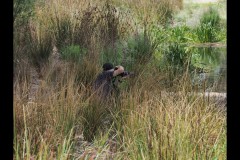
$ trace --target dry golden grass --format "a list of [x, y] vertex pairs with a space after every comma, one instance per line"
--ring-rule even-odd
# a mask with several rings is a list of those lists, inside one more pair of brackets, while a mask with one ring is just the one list
[[[211, 158], [225, 159], [226, 153], [226, 115], [224, 107], [224, 103], [220, 105], [210, 100], [196, 96], [188, 96], [183, 92], [179, 95], [174, 95], [163, 91], [164, 88], [156, 83], [156, 79], [161, 79], [160, 75], [156, 75], [154, 70], [147, 70], [151, 76], [143, 78], [141, 76], [137, 78], [134, 86], [123, 89], [118, 104], [113, 103], [103, 106], [92, 102], [91, 87], [83, 84], [75, 82], [78, 72], [75, 72], [71, 66], [64, 66], [67, 68], [62, 68], [63, 73], [55, 76], [59, 76], [58, 83], [52, 83], [49, 80], [50, 76], [54, 76], [49, 73], [44, 76], [40, 85], [34, 102], [28, 102], [26, 97], [28, 93], [27, 81], [20, 83], [16, 82], [14, 89], [15, 93], [20, 87], [22, 91], [19, 99], [14, 99], [14, 133], [15, 141], [14, 145], [15, 153], [14, 155], [15, 159], [28, 159], [31, 157], [38, 159], [52, 159], [57, 158], [70, 159], [82, 156], [85, 154], [85, 158], [93, 153], [101, 159], [105, 159], [111, 155], [117, 159], [190, 159], [194, 158], [205, 159], [213, 159]], [[84, 134], [84, 139], [93, 140], [93, 145], [87, 146], [90, 150], [88, 154], [81, 152], [76, 154], [77, 143], [84, 149], [82, 141], [73, 138]], [[117, 144], [113, 154], [110, 151], [111, 146], [108, 141], [113, 138]]]
[[[114, 13], [115, 18], [109, 18], [107, 12], [113, 14], [114, 7], [104, 8], [105, 2], [101, 1], [85, 1], [61, 0], [40, 3], [36, 3], [34, 8], [35, 14], [24, 27], [15, 26], [14, 51], [15, 60], [14, 85], [14, 159], [87, 159], [95, 157], [99, 159], [155, 159], [226, 159], [226, 117], [225, 104], [217, 104], [213, 100], [209, 101], [205, 98], [186, 94], [187, 91], [193, 91], [186, 77], [175, 77], [173, 90], [182, 94], [170, 94], [160, 82], [164, 78], [168, 77], [168, 73], [162, 73], [154, 65], [148, 64], [142, 68], [136, 63], [136, 76], [121, 83], [121, 93], [118, 98], [106, 104], [100, 104], [96, 103], [91, 87], [92, 83], [101, 69], [99, 54], [107, 43], [113, 44], [116, 37], [120, 39], [130, 35], [136, 26], [130, 26], [135, 23], [127, 16], [123, 18]], [[55, 66], [49, 57], [55, 44], [59, 49], [72, 44], [82, 44], [89, 50], [80, 62], [72, 62], [62, 61]], [[159, 17], [152, 16], [156, 13], [166, 13], [159, 10], [162, 6], [141, 0], [138, 4], [133, 1], [123, 1], [122, 4], [132, 9], [135, 15], [144, 15], [143, 19], [139, 18], [143, 23], [154, 21]], [[38, 82], [36, 96], [30, 91], [34, 81], [30, 70], [37, 68]], [[164, 7], [171, 13], [172, 7]], [[115, 26], [107, 23], [117, 22]], [[114, 29], [114, 33], [110, 32], [109, 28]], [[114, 5], [118, 1], [110, 1]], [[101, 15], [109, 19], [101, 19]], [[33, 96], [33, 100], [28, 99]]]

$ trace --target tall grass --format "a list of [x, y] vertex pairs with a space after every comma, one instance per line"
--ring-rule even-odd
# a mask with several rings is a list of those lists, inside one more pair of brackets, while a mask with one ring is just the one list
[[172, 0], [170, 1], [165, 0], [161, 1], [160, 0], [150, 1], [142, 0], [138, 1], [134, 0], [130, 1], [121, 1], [121, 4], [119, 1], [115, 0], [114, 1], [117, 5], [126, 6], [130, 9], [132, 10], [134, 17], [136, 17], [136, 23], [140, 24], [148, 28], [148, 26], [154, 24], [152, 23], [156, 23], [162, 25], [166, 25], [172, 17], [174, 12], [180, 8], [182, 8], [182, 6], [183, 2], [181, 0], [173, 1]]
[[196, 34], [200, 42], [215, 42], [219, 41], [218, 36], [217, 36], [220, 30], [220, 16], [217, 10], [211, 7], [209, 7], [209, 8], [202, 16], [200, 20], [200, 25], [196, 30]]
[[[206, 159], [218, 158], [219, 159], [224, 159], [226, 155], [226, 117], [224, 107], [224, 103], [220, 105], [211, 99], [185, 94], [185, 89], [189, 84], [186, 78], [179, 81], [179, 85], [178, 90], [181, 94], [175, 94], [168, 92], [164, 92], [164, 87], [159, 82], [164, 74], [158, 75], [159, 72], [151, 66], [145, 70], [147, 76], [141, 75], [135, 78], [134, 84], [128, 89], [122, 89], [119, 103], [114, 103], [103, 106], [91, 102], [93, 95], [89, 87], [82, 85], [76, 86], [75, 79], [77, 76], [77, 72], [70, 72], [71, 68], [67, 68], [64, 73], [65, 77], [60, 78], [59, 88], [48, 82], [49, 74], [44, 75], [45, 82], [40, 85], [35, 102], [27, 102], [20, 98], [14, 101], [15, 135], [14, 147], [15, 151], [14, 155], [15, 159], [27, 159], [31, 157], [46, 159], [53, 158], [62, 159], [71, 159], [75, 151], [78, 142], [79, 147], [83, 147], [83, 139], [79, 142], [73, 138], [83, 134], [84, 140], [92, 141], [91, 150], [88, 155], [95, 154], [99, 157], [113, 156], [117, 159], [121, 158], [130, 159], [189, 159], [193, 158]], [[117, 144], [113, 154], [111, 150], [113, 144]], [[108, 141], [111, 137], [115, 137], [111, 145]], [[24, 93], [28, 94], [27, 88], [23, 88]], [[19, 83], [14, 87], [16, 91], [18, 85], [23, 86]], [[77, 157], [83, 156], [83, 150]]]
[[[34, 14], [27, 16], [26, 21], [21, 21], [21, 16], [17, 16], [22, 12], [17, 11], [14, 25], [14, 74], [14, 159], [86, 159], [95, 157], [99, 159], [212, 159], [224, 159], [226, 155], [226, 117], [224, 107], [225, 103], [219, 104], [209, 98], [200, 97], [186, 94], [189, 89], [190, 81], [184, 71], [180, 76], [172, 79], [175, 83], [174, 93], [165, 92], [169, 87], [161, 83], [162, 79], [169, 76], [167, 72], [158, 68], [156, 64], [148, 63], [154, 60], [153, 56], [157, 45], [148, 31], [149, 27], [146, 23], [157, 20], [162, 23], [170, 18], [173, 10], [173, 2], [166, 1], [162, 3], [143, 1], [136, 3], [128, 1], [122, 3], [124, 7], [116, 7], [117, 1], [76, 1], [64, 1], [36, 1], [33, 5]], [[114, 97], [107, 103], [98, 103], [91, 87], [94, 80], [101, 69], [101, 63], [107, 59], [100, 60], [104, 55], [123, 54], [122, 58], [116, 59], [115, 63], [128, 62], [129, 59], [124, 59], [124, 49], [129, 51], [127, 56], [133, 59], [132, 68], [126, 65], [126, 69], [131, 69], [137, 73], [133, 78], [127, 79], [120, 85], [121, 91], [118, 97]], [[34, 67], [38, 68], [38, 72], [41, 72], [41, 77], [34, 101], [29, 101], [31, 82], [31, 74], [28, 70]], [[60, 61], [56, 67], [50, 59], [54, 45], [60, 50]], [[170, 48], [174, 53], [169, 53], [170, 57], [177, 52], [181, 52], [183, 58], [175, 65], [183, 65], [185, 53], [179, 47]], [[128, 15], [137, 15], [136, 19], [142, 21], [137, 24]], [[176, 30], [176, 36], [183, 35], [180, 30]], [[129, 8], [137, 13], [127, 13]], [[166, 34], [159, 40], [164, 41]], [[152, 17], [156, 13], [162, 13]], [[23, 22], [20, 26], [18, 22]]]
[[[48, 81], [50, 74], [43, 75], [44, 79], [40, 85], [34, 102], [28, 102], [24, 100], [22, 96], [14, 101], [15, 128], [15, 157], [24, 157], [20, 159], [24, 159], [25, 156], [29, 157], [33, 156], [41, 159], [40, 157], [45, 156], [43, 159], [47, 159], [55, 157], [67, 159], [67, 154], [69, 157], [69, 153], [74, 133], [76, 128], [81, 130], [77, 123], [79, 118], [77, 115], [80, 103], [79, 102], [84, 97], [78, 93], [78, 89], [72, 89], [76, 88], [74, 82], [76, 75], [74, 74], [69, 75], [69, 69], [65, 69], [64, 76], [60, 75], [58, 76], [62, 76], [58, 84], [59, 86], [57, 87]], [[15, 89], [20, 88], [25, 92], [20, 92], [20, 94], [29, 94], [29, 89], [21, 84], [26, 83], [30, 83], [26, 81], [22, 83], [16, 83]], [[86, 91], [83, 92], [86, 94]], [[16, 90], [13, 92], [17, 92]], [[23, 139], [21, 138], [23, 135]]]
[[[216, 154], [215, 150], [217, 147], [220, 151], [225, 148], [225, 140], [224, 123], [224, 119], [219, 119], [219, 117], [214, 116], [214, 109], [209, 106], [205, 108], [202, 103], [196, 104], [184, 104], [184, 100], [180, 101], [173, 101], [175, 100], [166, 102], [162, 101], [157, 104], [151, 104], [154, 102], [149, 102], [150, 104], [141, 106], [141, 108], [137, 112], [132, 110], [131, 115], [124, 125], [124, 138], [126, 145], [123, 149], [129, 151], [128, 159], [193, 159], [191, 158], [208, 159], [215, 158], [224, 159], [226, 155], [221, 151]], [[219, 132], [214, 132], [216, 125], [219, 127]], [[212, 113], [205, 112], [210, 109]], [[213, 116], [217, 118], [208, 118]], [[174, 105], [178, 102], [178, 106]], [[134, 131], [133, 128], [137, 128]], [[162, 105], [158, 104], [163, 103]]]
[[[15, 26], [16, 32], [13, 33], [17, 36], [15, 40], [20, 39], [14, 43], [16, 43], [14, 51], [16, 57], [25, 54], [34, 66], [40, 71], [44, 63], [48, 63], [48, 57], [54, 45], [60, 50], [64, 50], [68, 46], [78, 46], [83, 49], [86, 49], [87, 59], [95, 59], [93, 63], [98, 63], [97, 59], [110, 50], [111, 54], [117, 50], [116, 42], [128, 38], [130, 34], [133, 37], [133, 31], [140, 32], [137, 30], [142, 29], [147, 30], [147, 26], [148, 22], [157, 22], [156, 18], [157, 14], [161, 19], [169, 19], [168, 13], [172, 15], [174, 3], [165, 1], [150, 3], [146, 1], [141, 1], [141, 3], [123, 2], [121, 8], [117, 7], [118, 1], [100, 1], [96, 0], [90, 4], [85, 1], [31, 1], [31, 5], [27, 5], [28, 1], [21, 3], [16, 0], [15, 7]], [[27, 16], [22, 16], [20, 10], [30, 10], [30, 14]], [[135, 23], [134, 19], [138, 19], [143, 11], [145, 19], [140, 18], [139, 22]], [[149, 43], [146, 36], [144, 34], [144, 42]], [[154, 12], [148, 9], [154, 6]], [[143, 20], [144, 24], [138, 23]], [[70, 55], [74, 58], [76, 55], [74, 52], [74, 56]], [[23, 21], [22, 25], [18, 24]], [[132, 11], [128, 12], [130, 8]], [[136, 38], [140, 40], [142, 38]]]

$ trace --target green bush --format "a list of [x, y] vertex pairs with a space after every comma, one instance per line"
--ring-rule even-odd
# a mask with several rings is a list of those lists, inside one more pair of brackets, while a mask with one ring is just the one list
[[200, 42], [215, 42], [220, 41], [218, 34], [221, 32], [220, 23], [220, 16], [217, 10], [211, 7], [210, 7], [207, 12], [205, 12], [202, 16], [200, 20], [200, 25], [196, 30], [196, 34]]
[[64, 59], [76, 62], [79, 62], [86, 54], [87, 53], [87, 49], [83, 48], [82, 48], [78, 45], [71, 45], [69, 46], [63, 47], [60, 52], [61, 57]]
[[212, 26], [209, 22], [208, 24], [202, 24], [195, 30], [197, 31], [195, 31], [198, 38], [198, 41], [205, 43], [206, 42], [215, 42], [219, 41], [219, 38], [217, 37], [218, 33], [219, 33], [217, 29], [213, 27]]
[[136, 35], [128, 40], [127, 43], [127, 47], [128, 53], [133, 60], [134, 64], [144, 64], [148, 62], [152, 57], [155, 50], [158, 44], [152, 41], [151, 42], [150, 36], [145, 33], [146, 34], [141, 33], [141, 34]]
[[164, 58], [169, 65], [179, 68], [183, 67], [186, 63], [188, 59], [188, 53], [187, 53], [184, 45], [181, 45], [177, 43], [173, 43], [171, 44], [170, 44], [168, 48], [164, 53]]
[[200, 20], [200, 24], [202, 25], [204, 24], [208, 24], [212, 27], [218, 29], [220, 28], [220, 16], [217, 10], [212, 7], [209, 7], [208, 11], [203, 14]]
[[19, 25], [20, 25], [27, 21], [29, 17], [33, 15], [33, 8], [34, 2], [37, 0], [14, 0], [13, 5], [13, 22], [16, 22], [16, 20]]
[[84, 129], [83, 131], [83, 135], [85, 139], [85, 140], [90, 141], [90, 142], [94, 140], [94, 138], [99, 131], [103, 131], [104, 128], [108, 128], [106, 127], [111, 124], [111, 117], [109, 111], [108, 104], [103, 104], [96, 102], [92, 101], [91, 103], [83, 107], [81, 112], [82, 114], [82, 124]]
[[160, 62], [161, 65], [159, 67], [165, 72], [167, 76], [166, 83], [167, 86], [172, 87], [174, 83], [174, 80], [179, 79], [175, 77], [181, 77], [185, 72], [189, 66], [188, 63], [190, 59], [190, 55], [187, 50], [186, 51], [185, 45], [181, 45], [178, 43], [171, 43], [166, 50], [163, 51], [163, 54], [162, 59]]
[[182, 25], [184, 26], [178, 26], [171, 29], [170, 30], [171, 37], [170, 41], [174, 42], [185, 43], [189, 41], [190, 39], [190, 37], [186, 34], [191, 31], [190, 30], [190, 28], [188, 26]]
[[101, 53], [101, 64], [104, 64], [106, 62], [110, 62], [115, 65], [118, 65], [123, 63], [124, 59], [123, 51], [123, 47], [122, 45], [117, 43], [115, 47], [110, 46], [104, 49]]

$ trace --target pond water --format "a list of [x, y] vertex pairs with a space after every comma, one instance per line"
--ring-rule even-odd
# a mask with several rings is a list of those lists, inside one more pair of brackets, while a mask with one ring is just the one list
[[161, 67], [170, 66], [170, 69], [166, 72], [174, 72], [170, 74], [170, 85], [171, 83], [171, 79], [174, 80], [176, 76], [181, 75], [187, 71], [190, 75], [192, 86], [197, 89], [204, 90], [208, 92], [226, 92], [226, 57], [227, 53], [226, 50], [226, 46], [219, 44], [202, 44], [196, 45], [186, 44], [172, 43], [161, 46], [161, 50], [162, 50], [160, 59]]
[[226, 55], [227, 55], [226, 51], [226, 47], [196, 47], [192, 50], [192, 55], [191, 62], [192, 66], [194, 66], [195, 70], [191, 72], [193, 85], [197, 85], [201, 87], [204, 83], [206, 86], [206, 91], [217, 92], [226, 92]]

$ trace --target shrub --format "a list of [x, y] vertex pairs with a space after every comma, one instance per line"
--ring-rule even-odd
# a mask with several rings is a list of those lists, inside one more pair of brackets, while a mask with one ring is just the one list
[[183, 25], [184, 26], [177, 26], [169, 30], [171, 31], [170, 35], [171, 34], [170, 38], [171, 37], [170, 41], [172, 42], [185, 43], [189, 41], [190, 40], [191, 40], [189, 36], [187, 34], [190, 30], [191, 29], [187, 26]]
[[121, 64], [123, 65], [124, 58], [123, 51], [123, 46], [119, 44], [116, 44], [114, 48], [111, 46], [108, 47], [104, 49], [101, 53], [101, 64], [105, 63], [106, 62], [110, 62], [115, 65]]
[[164, 52], [164, 56], [167, 63], [168, 64], [174, 67], [175, 68], [182, 68], [186, 63], [189, 57], [188, 53], [187, 53], [184, 45], [181, 45], [177, 43], [173, 43], [171, 44], [170, 44], [168, 49]]
[[220, 31], [220, 16], [216, 9], [210, 7], [207, 12], [205, 12], [202, 16], [200, 20], [200, 25], [196, 30], [196, 34], [200, 42], [216, 42], [220, 40], [218, 37], [218, 35]]
[[86, 55], [87, 51], [87, 49], [83, 48], [82, 48], [78, 45], [72, 45], [64, 47], [60, 50], [60, 54], [63, 59], [69, 60], [74, 62], [78, 62]]
[[[163, 57], [161, 61], [162, 65], [161, 64], [162, 68], [161, 69], [165, 71], [168, 78], [167, 80], [166, 78], [166, 85], [170, 86], [171, 88], [173, 85], [175, 80], [176, 80], [184, 74], [185, 72], [186, 74], [187, 69], [189, 66], [190, 55], [187, 51], [185, 47], [185, 45], [181, 45], [178, 43], [171, 43], [165, 51], [163, 51]], [[178, 78], [176, 78], [177, 76]]]
[[141, 64], [146, 64], [152, 57], [155, 50], [158, 44], [152, 41], [151, 42], [150, 36], [146, 33], [140, 33], [131, 38], [127, 41], [127, 51], [131, 58], [133, 59], [134, 65]]
[[33, 65], [39, 69], [40, 69], [44, 63], [48, 62], [48, 59], [50, 55], [52, 52], [53, 47], [52, 44], [52, 38], [50, 33], [42, 26], [41, 27], [35, 26], [31, 26], [33, 27], [29, 27], [30, 36], [29, 37], [27, 40], [28, 42], [28, 44], [26, 45], [28, 49], [29, 57]]
[[82, 124], [84, 129], [83, 131], [83, 135], [87, 141], [91, 141], [90, 142], [94, 140], [94, 138], [99, 131], [103, 131], [104, 127], [106, 129], [107, 126], [111, 124], [111, 117], [109, 112], [109, 108], [111, 108], [110, 106], [108, 109], [108, 104], [103, 104], [95, 102], [92, 101], [91, 103], [83, 107], [81, 113], [82, 111]]
[[81, 20], [80, 26], [79, 27], [77, 32], [76, 30], [76, 35], [74, 35], [74, 43], [77, 43], [86, 48], [90, 48], [94, 45], [99, 44], [105, 48], [109, 47], [109, 45], [114, 46], [114, 44], [119, 38], [119, 24], [120, 26], [119, 18], [121, 14], [122, 13], [117, 13], [117, 11], [116, 7], [112, 5], [107, 1], [102, 5], [98, 6], [88, 6], [83, 12], [83, 14], [80, 20]]
[[13, 5], [13, 22], [16, 22], [16, 20], [19, 25], [20, 25], [24, 24], [28, 19], [28, 18], [32, 16], [33, 12], [33, 7], [35, 0], [14, 0]]
[[205, 43], [206, 42], [215, 42], [219, 41], [218, 36], [217, 38], [218, 33], [217, 29], [213, 27], [212, 26], [209, 22], [208, 24], [202, 24], [197, 28], [196, 29], [196, 34], [198, 38], [198, 41]]
[[212, 27], [218, 29], [220, 28], [220, 16], [217, 10], [212, 7], [209, 7], [208, 11], [203, 14], [200, 20], [200, 24], [208, 24]]

